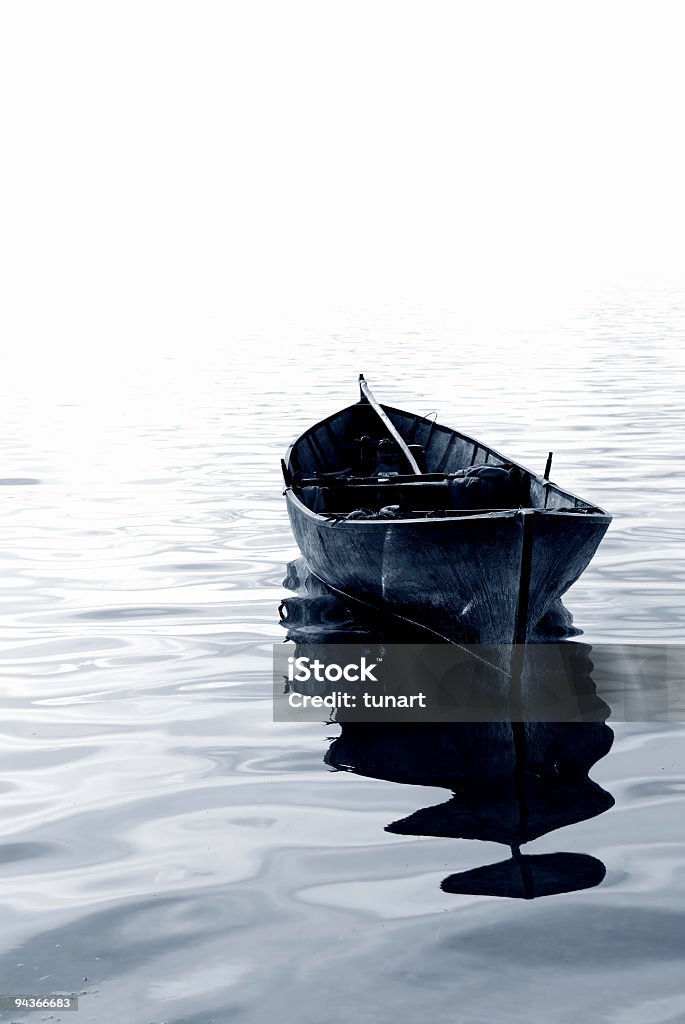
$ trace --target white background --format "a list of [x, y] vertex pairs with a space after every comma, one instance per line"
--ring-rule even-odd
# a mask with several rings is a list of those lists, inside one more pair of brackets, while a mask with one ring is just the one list
[[275, 338], [279, 322], [330, 324], [329, 309], [392, 317], [400, 305], [431, 311], [460, 308], [497, 323], [573, 302], [584, 288], [640, 288], [680, 284], [684, 270], [683, 5], [677, 2], [491, 2], [377, 0], [250, 2], [22, 2], [3, 3], [0, 49], [2, 167], [2, 340], [5, 364], [85, 372], [87, 360], [237, 341], [236, 325], [265, 325]]

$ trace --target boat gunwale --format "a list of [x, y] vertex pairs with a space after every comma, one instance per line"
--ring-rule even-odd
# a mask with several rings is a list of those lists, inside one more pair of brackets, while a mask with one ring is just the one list
[[571, 517], [574, 521], [611, 523], [612, 516], [604, 512], [579, 512], [574, 509], [548, 509], [521, 506], [517, 508], [470, 513], [464, 516], [440, 516], [433, 514], [429, 517], [425, 516], [412, 518], [408, 516], [400, 518], [382, 517], [352, 520], [341, 518], [334, 518], [329, 514], [317, 513], [308, 508], [294, 492], [293, 487], [286, 487], [282, 494], [311, 520], [332, 527], [346, 526], [351, 527], [365, 526], [374, 527], [381, 525], [398, 525], [459, 523], [499, 518], [513, 518], [523, 513], [540, 515], [565, 516]]
[[[505, 463], [516, 467], [544, 487], [553, 486], [562, 495], [586, 506], [593, 511], [579, 512], [577, 505], [573, 508], [541, 508], [530, 506], [472, 514], [465, 518], [472, 520], [518, 515], [523, 511], [531, 511], [537, 514], [567, 515], [587, 521], [612, 522], [611, 514], [590, 502], [535, 473], [522, 464], [475, 438], [423, 416], [383, 404], [382, 408], [387, 412], [399, 414], [432, 425], [432, 429], [440, 428], [494, 455]], [[297, 496], [289, 485], [283, 493], [312, 519], [333, 526], [342, 524], [375, 526], [379, 524], [393, 524], [461, 522], [462, 518], [454, 516], [435, 516], [418, 518], [331, 520], [327, 515], [313, 512]], [[343, 408], [313, 424], [299, 435], [287, 448], [285, 463], [291, 469], [290, 461], [293, 448], [309, 434], [347, 412], [366, 403], [361, 401]]]

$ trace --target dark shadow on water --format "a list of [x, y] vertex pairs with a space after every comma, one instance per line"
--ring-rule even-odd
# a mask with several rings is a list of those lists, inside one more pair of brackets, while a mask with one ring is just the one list
[[[597, 721], [573, 722], [467, 722], [375, 723], [344, 720], [344, 711], [335, 716], [342, 733], [333, 740], [323, 760], [333, 769], [390, 782], [443, 788], [451, 794], [443, 803], [418, 809], [406, 818], [387, 824], [386, 831], [395, 835], [426, 836], [501, 843], [510, 849], [510, 857], [502, 862], [447, 876], [440, 887], [446, 892], [531, 899], [599, 886], [606, 874], [604, 863], [589, 855], [563, 852], [533, 855], [522, 854], [521, 846], [553, 831], [594, 817], [614, 806], [613, 797], [589, 778], [589, 770], [612, 749], [613, 731], [605, 724], [611, 709], [595, 695]], [[297, 595], [285, 599], [278, 610], [289, 640], [297, 644], [436, 642], [434, 636], [392, 621], [372, 620], [328, 590], [300, 560], [289, 565], [284, 585]], [[559, 603], [540, 625], [536, 639], [560, 640], [578, 633], [567, 610]], [[578, 645], [587, 651], [587, 671], [579, 681], [585, 693], [594, 694], [588, 646]]]

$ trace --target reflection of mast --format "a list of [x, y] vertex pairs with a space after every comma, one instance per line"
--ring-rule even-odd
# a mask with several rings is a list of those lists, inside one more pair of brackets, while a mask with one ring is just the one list
[[[341, 733], [331, 744], [323, 760], [335, 769], [391, 782], [444, 788], [452, 793], [446, 802], [417, 810], [406, 818], [387, 825], [386, 831], [399, 835], [467, 839], [501, 843], [512, 850], [507, 861], [451, 875], [442, 882], [444, 892], [503, 896], [527, 899], [598, 886], [606, 872], [600, 860], [585, 854], [559, 853], [532, 855], [521, 853], [521, 846], [552, 831], [597, 816], [613, 806], [613, 798], [587, 776], [592, 766], [610, 750], [614, 735], [605, 722], [610, 709], [596, 696], [590, 675], [589, 649], [577, 645], [574, 677], [586, 705], [594, 711], [595, 721], [567, 722], [377, 723], [345, 721], [338, 715]], [[343, 643], [357, 640], [390, 642], [390, 635], [378, 633], [378, 624], [363, 623], [299, 563], [289, 568], [289, 583], [302, 596], [286, 599], [283, 617], [289, 638], [302, 643]], [[551, 639], [558, 639], [568, 615], [563, 608], [549, 624]]]

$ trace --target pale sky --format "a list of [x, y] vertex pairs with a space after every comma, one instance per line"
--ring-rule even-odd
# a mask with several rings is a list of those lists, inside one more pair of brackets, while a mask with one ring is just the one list
[[314, 308], [372, 309], [384, 315], [402, 302], [432, 310], [540, 302], [584, 288], [680, 283], [685, 279], [684, 6], [679, 2], [488, 0], [394, 0], [197, 2], [6, 0], [0, 11], [0, 59], [2, 163], [2, 344], [9, 361], [49, 352], [187, 344], [230, 336], [233, 322], [310, 316]]

